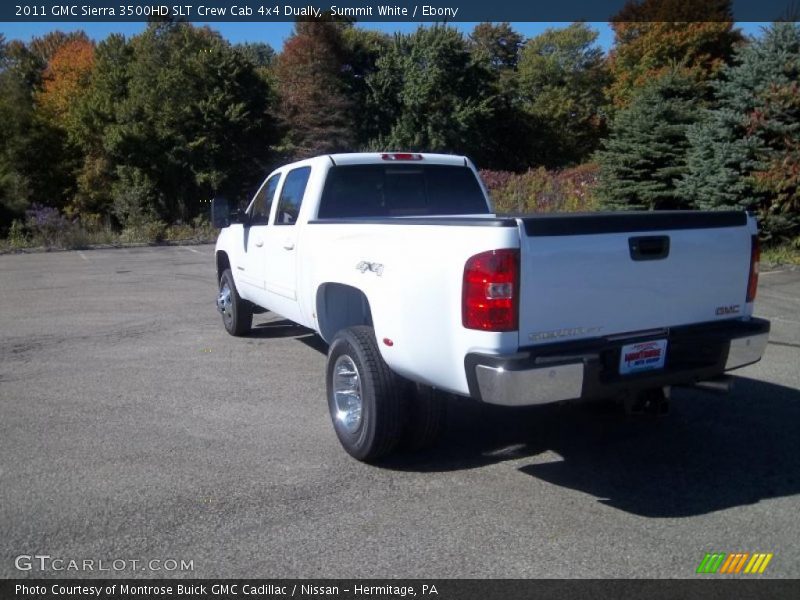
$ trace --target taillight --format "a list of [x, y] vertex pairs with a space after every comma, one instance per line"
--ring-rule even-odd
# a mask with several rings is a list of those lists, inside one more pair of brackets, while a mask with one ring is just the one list
[[465, 328], [499, 332], [504, 331], [513, 331], [518, 329], [519, 261], [519, 249], [499, 249], [478, 254], [469, 258], [465, 265], [463, 281], [462, 322]]
[[382, 160], [388, 160], [393, 161], [404, 160], [402, 161], [411, 160], [423, 160], [423, 156], [421, 154], [411, 153], [385, 153], [381, 155]]
[[747, 291], [746, 300], [749, 303], [754, 301], [756, 297], [759, 276], [760, 244], [757, 236], [753, 235], [751, 243], [751, 249], [750, 268]]

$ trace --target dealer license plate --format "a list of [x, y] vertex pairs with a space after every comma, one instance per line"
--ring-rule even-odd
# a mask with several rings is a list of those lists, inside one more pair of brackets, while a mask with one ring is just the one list
[[619, 371], [621, 375], [631, 374], [646, 371], [664, 368], [667, 348], [667, 340], [653, 340], [655, 341], [640, 342], [623, 346], [621, 352]]

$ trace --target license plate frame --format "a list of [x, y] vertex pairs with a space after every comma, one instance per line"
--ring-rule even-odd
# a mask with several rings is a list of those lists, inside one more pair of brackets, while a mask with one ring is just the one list
[[620, 352], [619, 371], [620, 375], [632, 375], [640, 373], [659, 370], [664, 368], [665, 364], [668, 346], [668, 339], [658, 339], [631, 343], [622, 346]]

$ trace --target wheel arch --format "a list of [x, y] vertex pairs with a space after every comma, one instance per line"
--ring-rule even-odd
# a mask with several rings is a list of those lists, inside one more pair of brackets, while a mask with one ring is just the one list
[[217, 280], [218, 282], [221, 278], [222, 274], [226, 269], [230, 269], [231, 267], [229, 258], [227, 254], [224, 250], [216, 251], [216, 258]]
[[346, 284], [329, 282], [318, 286], [316, 297], [316, 306], [317, 322], [320, 335], [326, 342], [331, 343], [337, 332], [349, 327], [362, 325], [373, 326], [372, 313], [368, 299], [362, 290]]

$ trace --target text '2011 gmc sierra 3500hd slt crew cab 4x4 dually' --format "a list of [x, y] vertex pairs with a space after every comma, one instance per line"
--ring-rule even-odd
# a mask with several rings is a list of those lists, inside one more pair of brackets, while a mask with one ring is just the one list
[[326, 373], [328, 404], [335, 431], [346, 452], [361, 460], [373, 460], [392, 451], [401, 439], [417, 448], [432, 443], [444, 420], [444, 393], [500, 405], [525, 406], [575, 399], [660, 398], [671, 386], [713, 381], [728, 371], [759, 361], [768, 341], [769, 322], [752, 316], [758, 276], [757, 222], [745, 212], [634, 212], [497, 216], [473, 164], [466, 157], [410, 153], [363, 153], [320, 156], [281, 167], [267, 177], [244, 213], [230, 211], [224, 199], [212, 201], [212, 218], [221, 231], [215, 248], [219, 290], [217, 304], [227, 332], [239, 336], [249, 332], [254, 311], [268, 310], [317, 332], [329, 345]]

